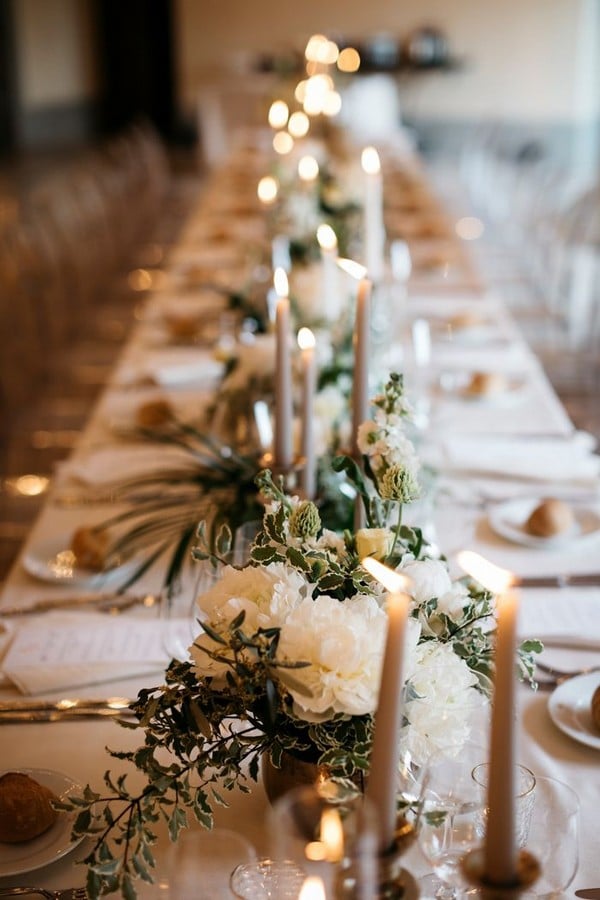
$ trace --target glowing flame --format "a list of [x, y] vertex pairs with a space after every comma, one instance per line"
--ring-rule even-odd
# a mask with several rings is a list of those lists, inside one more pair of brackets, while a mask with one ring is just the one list
[[361, 155], [361, 167], [366, 174], [378, 174], [381, 169], [379, 154], [375, 148], [369, 145], [368, 147], [364, 148]]
[[279, 131], [273, 137], [273, 147], [276, 153], [283, 155], [289, 154], [293, 148], [294, 144], [294, 139], [287, 131]]
[[278, 193], [278, 182], [273, 176], [265, 176], [259, 180], [257, 188], [257, 194], [260, 201], [265, 204], [271, 204], [276, 200]]
[[322, 110], [323, 114], [329, 117], [335, 117], [341, 111], [342, 105], [342, 99], [340, 94], [335, 91], [330, 91], [325, 97], [323, 101]]
[[272, 128], [279, 129], [283, 128], [287, 124], [289, 115], [289, 109], [287, 104], [282, 100], [275, 100], [271, 105], [268, 115], [268, 120], [269, 124]]
[[406, 576], [393, 570], [371, 557], [367, 557], [361, 560], [361, 565], [378, 581], [382, 584], [387, 591], [393, 593], [406, 592], [410, 586], [410, 579]]
[[457, 561], [463, 570], [486, 588], [496, 594], [504, 592], [514, 584], [516, 579], [513, 573], [490, 562], [480, 555], [472, 551], [466, 550], [457, 554]]
[[303, 137], [308, 133], [310, 126], [310, 121], [307, 115], [302, 111], [296, 111], [290, 116], [288, 124], [288, 132], [295, 138], [299, 138]]
[[298, 174], [301, 179], [306, 182], [315, 180], [319, 173], [319, 166], [317, 161], [314, 157], [306, 155], [300, 158], [298, 165]]
[[337, 260], [338, 267], [357, 280], [363, 279], [367, 273], [367, 268], [355, 261], [349, 259], [341, 258]]
[[288, 277], [285, 271], [282, 267], [276, 267], [274, 274], [274, 286], [276, 294], [280, 298], [284, 298], [288, 297], [289, 289]]
[[326, 896], [324, 884], [322, 880], [319, 876], [308, 876], [305, 880], [298, 896], [298, 900], [326, 900]]
[[359, 69], [361, 60], [358, 51], [352, 47], [348, 47], [341, 50], [338, 57], [337, 64], [338, 69], [343, 72], [350, 73], [355, 72]]
[[322, 250], [334, 250], [337, 246], [337, 238], [335, 232], [331, 226], [325, 223], [319, 225], [317, 231], [317, 240]]
[[344, 833], [339, 811], [333, 807], [324, 809], [321, 817], [320, 838], [325, 847], [325, 859], [329, 862], [335, 863], [341, 861], [344, 851]]
[[303, 327], [299, 330], [297, 338], [298, 344], [301, 350], [305, 350], [314, 348], [316, 343], [315, 337], [312, 331], [308, 327]]

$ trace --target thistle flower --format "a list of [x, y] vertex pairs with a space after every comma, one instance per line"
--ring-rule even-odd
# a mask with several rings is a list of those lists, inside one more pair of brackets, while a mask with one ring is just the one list
[[319, 532], [321, 528], [321, 519], [316, 505], [312, 501], [306, 500], [300, 502], [291, 513], [289, 524], [290, 536], [305, 539], [316, 536]]
[[419, 486], [411, 471], [404, 466], [396, 464], [391, 466], [384, 472], [379, 485], [379, 492], [382, 499], [407, 503], [417, 498], [419, 494]]

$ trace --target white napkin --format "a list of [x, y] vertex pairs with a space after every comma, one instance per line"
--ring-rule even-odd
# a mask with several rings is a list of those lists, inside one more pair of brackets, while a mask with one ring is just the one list
[[74, 459], [60, 467], [62, 475], [91, 486], [107, 484], [120, 480], [163, 472], [174, 467], [181, 468], [188, 465], [191, 472], [197, 465], [189, 452], [176, 447], [164, 446], [140, 446], [122, 447], [106, 446]]
[[121, 616], [116, 618], [94, 613], [76, 614], [55, 613], [27, 623], [19, 627], [3, 661], [3, 673], [24, 694], [46, 693], [159, 672], [166, 667], [169, 657], [166, 647], [171, 645], [175, 635], [186, 647], [191, 641], [190, 623], [186, 620], [161, 621]]
[[483, 348], [466, 346], [462, 343], [437, 344], [433, 356], [432, 361], [436, 368], [458, 369], [465, 372], [472, 372], [476, 371], [508, 375], [525, 374], [536, 368], [537, 363], [526, 346], [520, 343], [512, 343], [499, 349], [493, 347]]
[[537, 637], [549, 647], [561, 647], [585, 650], [600, 650], [600, 619], [598, 615], [598, 599], [597, 590], [570, 589], [560, 589], [549, 591], [536, 589], [531, 591], [521, 591], [522, 596], [520, 605], [518, 631], [521, 637]]
[[582, 483], [596, 486], [600, 478], [600, 457], [590, 452], [588, 443], [576, 436], [572, 439], [542, 437], [472, 436], [454, 435], [443, 441], [442, 446], [444, 462], [449, 468], [477, 473], [497, 474], [538, 481]]
[[223, 363], [215, 359], [211, 353], [194, 348], [190, 350], [175, 349], [158, 351], [148, 358], [143, 358], [138, 362], [134, 360], [124, 365], [117, 374], [117, 383], [124, 385], [135, 385], [148, 380], [165, 387], [174, 387], [181, 384], [198, 383], [212, 383], [223, 374]]

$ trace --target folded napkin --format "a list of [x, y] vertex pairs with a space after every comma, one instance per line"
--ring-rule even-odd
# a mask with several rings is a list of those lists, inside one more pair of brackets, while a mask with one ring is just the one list
[[[512, 343], [502, 347], [488, 346], [483, 348], [466, 346], [464, 342], [437, 344], [432, 359], [436, 368], [458, 369], [465, 372], [471, 372], [478, 371], [508, 375], [525, 374], [538, 366], [535, 359], [524, 345], [520, 343]], [[497, 335], [501, 337], [501, 331]]]
[[160, 672], [165, 668], [169, 661], [168, 647], [178, 640], [185, 647], [192, 642], [190, 621], [181, 619], [167, 622], [158, 619], [150, 620], [121, 616], [117, 618], [91, 613], [71, 614], [55, 613], [25, 624], [18, 629], [2, 663], [3, 674], [24, 694], [46, 693]]
[[534, 481], [567, 482], [597, 486], [600, 479], [600, 456], [591, 453], [588, 441], [577, 436], [571, 439], [532, 436], [520, 437], [472, 435], [454, 435], [442, 441], [443, 462], [448, 468], [477, 473], [495, 474], [526, 479]]
[[522, 592], [519, 615], [518, 631], [521, 637], [537, 637], [549, 647], [557, 646], [583, 650], [600, 650], [600, 619], [598, 615], [598, 601], [597, 590], [591, 589], [558, 589], [551, 592], [543, 591]]
[[120, 480], [160, 473], [175, 467], [179, 469], [186, 466], [193, 470], [196, 465], [190, 453], [180, 448], [161, 445], [158, 451], [156, 446], [126, 446], [120, 447], [106, 446], [82, 456], [74, 458], [61, 467], [62, 475], [91, 486], [108, 484]]
[[124, 385], [134, 385], [150, 381], [164, 387], [174, 387], [181, 384], [213, 382], [223, 374], [223, 363], [215, 359], [212, 353], [193, 348], [189, 349], [163, 350], [153, 353], [150, 357], [127, 363], [117, 373], [117, 383]]

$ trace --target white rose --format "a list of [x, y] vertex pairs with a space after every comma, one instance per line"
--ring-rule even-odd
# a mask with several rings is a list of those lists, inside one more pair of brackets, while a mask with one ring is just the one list
[[356, 547], [359, 560], [368, 557], [372, 557], [378, 560], [383, 560], [391, 551], [394, 539], [394, 535], [389, 529], [383, 528], [363, 528], [356, 531]]
[[445, 564], [439, 560], [429, 559], [425, 560], [415, 560], [399, 568], [402, 573], [411, 579], [411, 584], [409, 592], [416, 602], [420, 604], [434, 597], [440, 598], [451, 590], [452, 584], [448, 570]]
[[[292, 674], [295, 681], [303, 685], [309, 696], [290, 688], [296, 714], [306, 721], [322, 721], [337, 713], [360, 715], [374, 712], [376, 705], [385, 639], [387, 617], [374, 598], [360, 595], [341, 602], [329, 596], [320, 596], [314, 600], [303, 600], [291, 613], [282, 627], [278, 652], [279, 659], [310, 662], [309, 666], [293, 670]], [[280, 676], [285, 684], [285, 670], [280, 670]]]

